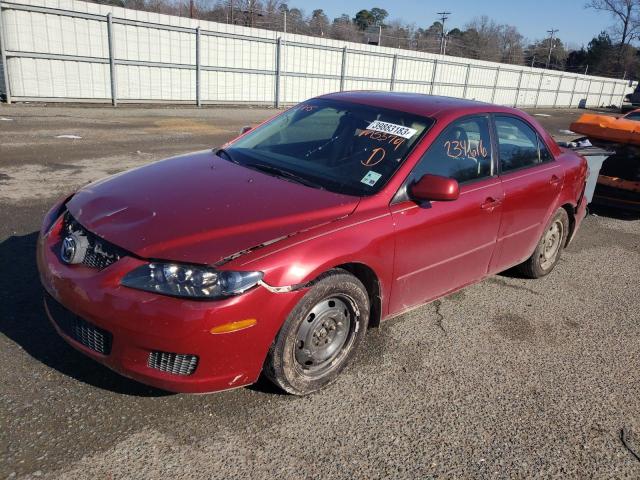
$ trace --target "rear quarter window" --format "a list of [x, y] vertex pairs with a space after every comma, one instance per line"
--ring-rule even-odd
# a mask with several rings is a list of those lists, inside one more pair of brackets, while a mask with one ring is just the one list
[[506, 172], [534, 166], [553, 160], [553, 158], [548, 149], [535, 130], [524, 121], [512, 116], [496, 116], [495, 121], [497, 136], [501, 171]]

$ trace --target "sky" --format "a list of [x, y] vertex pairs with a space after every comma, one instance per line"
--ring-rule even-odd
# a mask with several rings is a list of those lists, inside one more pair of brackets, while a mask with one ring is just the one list
[[452, 12], [447, 21], [447, 28], [462, 27], [474, 17], [486, 15], [497, 22], [514, 25], [529, 41], [547, 37], [546, 31], [552, 28], [559, 29], [558, 37], [567, 45], [574, 47], [586, 46], [592, 38], [613, 24], [613, 19], [606, 13], [583, 8], [587, 0], [440, 0], [374, 0], [370, 1], [352, 0], [326, 0], [320, 1], [298, 0], [285, 0], [290, 8], [297, 7], [309, 14], [316, 8], [322, 8], [331, 20], [345, 12], [353, 17], [357, 11], [374, 7], [384, 8], [389, 12], [391, 20], [399, 19], [407, 23], [414, 23], [419, 27], [427, 27], [437, 20], [436, 12], [447, 11]]

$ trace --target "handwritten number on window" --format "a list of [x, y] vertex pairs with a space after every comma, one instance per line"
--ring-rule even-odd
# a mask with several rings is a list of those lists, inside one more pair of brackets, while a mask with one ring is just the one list
[[476, 147], [472, 147], [471, 142], [469, 141], [452, 140], [444, 142], [444, 147], [445, 147], [447, 156], [454, 159], [465, 158], [471, 158], [475, 160], [479, 157], [487, 157], [488, 152], [483, 143], [482, 138]]
[[401, 146], [405, 143], [406, 139], [392, 134], [385, 133], [369, 130], [364, 130], [359, 133], [358, 137], [367, 137], [371, 139], [380, 142], [384, 142], [394, 147], [394, 151], [398, 150]]

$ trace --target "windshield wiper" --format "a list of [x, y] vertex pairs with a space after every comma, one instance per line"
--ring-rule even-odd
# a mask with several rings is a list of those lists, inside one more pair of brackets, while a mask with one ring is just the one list
[[289, 171], [270, 165], [263, 164], [257, 163], [248, 163], [243, 166], [255, 169], [268, 174], [272, 175], [311, 187], [325, 190], [323, 186]]
[[224, 148], [221, 148], [215, 151], [216, 155], [225, 157], [230, 161], [236, 164], [241, 164], [236, 160], [234, 159], [228, 150]]

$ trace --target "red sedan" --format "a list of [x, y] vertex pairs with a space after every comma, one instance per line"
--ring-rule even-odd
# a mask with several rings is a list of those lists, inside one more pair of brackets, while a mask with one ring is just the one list
[[514, 109], [452, 98], [395, 93], [353, 92], [322, 96], [293, 107], [220, 148], [172, 158], [109, 177], [89, 185], [55, 205], [47, 215], [39, 238], [37, 255], [48, 315], [59, 333], [76, 349], [126, 376], [163, 389], [180, 392], [210, 392], [254, 383], [262, 373], [287, 392], [300, 395], [316, 391], [336, 379], [365, 337], [367, 327], [516, 265], [526, 277], [542, 277], [551, 271], [585, 215], [586, 160], [559, 147], [531, 116]]

